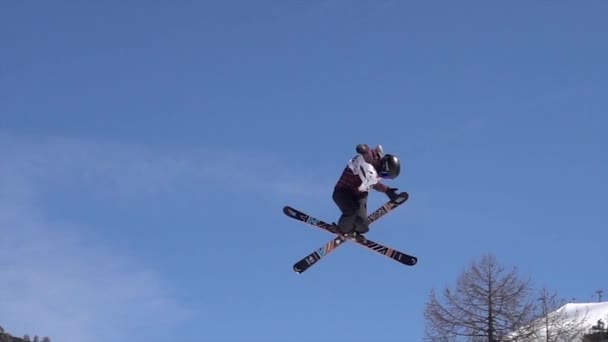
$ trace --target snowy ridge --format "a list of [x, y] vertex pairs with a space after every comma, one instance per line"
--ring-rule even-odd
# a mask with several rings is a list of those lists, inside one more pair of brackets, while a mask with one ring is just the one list
[[[592, 333], [592, 327], [598, 324], [598, 320], [602, 320], [606, 328], [608, 328], [608, 301], [606, 302], [569, 303], [562, 306], [558, 309], [548, 314], [547, 317], [541, 317], [531, 325], [531, 330], [535, 332], [535, 338], [524, 339], [529, 342], [545, 341], [547, 328], [552, 340], [563, 342], [568, 342], [579, 341], [583, 334]], [[576, 331], [580, 333], [569, 332], [571, 333], [559, 333], [560, 329], [562, 331], [567, 330]], [[512, 338], [516, 337], [518, 333], [511, 334]]]
[[557, 314], [562, 314], [568, 318], [577, 319], [583, 319], [582, 325], [586, 330], [587, 333], [600, 319], [608, 326], [608, 301], [606, 302], [580, 303], [569, 303], [564, 305], [555, 312]]

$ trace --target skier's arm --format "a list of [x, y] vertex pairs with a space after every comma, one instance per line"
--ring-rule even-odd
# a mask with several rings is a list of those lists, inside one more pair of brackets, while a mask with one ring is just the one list
[[372, 187], [376, 190], [382, 192], [388, 196], [388, 197], [391, 201], [395, 201], [399, 195], [395, 192], [399, 189], [395, 188], [391, 188], [387, 186], [380, 183], [377, 183]]
[[379, 182], [375, 184], [374, 183], [373, 188], [376, 190], [380, 192], [386, 193], [389, 187], [386, 185]]

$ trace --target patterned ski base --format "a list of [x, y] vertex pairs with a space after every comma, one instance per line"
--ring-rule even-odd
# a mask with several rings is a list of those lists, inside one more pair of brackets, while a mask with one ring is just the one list
[[[296, 273], [301, 273], [305, 271], [320, 260], [330, 254], [346, 240], [350, 240], [360, 245], [390, 258], [405, 265], [412, 266], [417, 263], [417, 257], [404, 253], [368, 239], [365, 241], [360, 241], [340, 234], [336, 234], [338, 236], [331, 240], [294, 264], [293, 269]], [[330, 230], [331, 224], [318, 219], [302, 212], [289, 206], [285, 206], [282, 211], [288, 216], [294, 219], [324, 230], [333, 234], [335, 233]], [[381, 218], [405, 202], [409, 197], [408, 192], [402, 192], [397, 200], [393, 201], [389, 201], [368, 216], [371, 223]]]

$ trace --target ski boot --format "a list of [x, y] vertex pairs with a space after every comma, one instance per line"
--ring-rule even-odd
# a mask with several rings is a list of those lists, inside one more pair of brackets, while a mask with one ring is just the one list
[[367, 219], [359, 219], [355, 225], [351, 234], [351, 236], [355, 239], [360, 242], [365, 243], [367, 240], [364, 235], [368, 232], [369, 232], [369, 223], [370, 225], [369, 219], [365, 218]]
[[335, 234], [344, 234], [341, 231], [339, 226], [334, 222], [332, 222], [331, 226], [329, 228], [330, 231]]
[[353, 231], [346, 233], [342, 233], [341, 235], [348, 239], [357, 241], [361, 243], [366, 243], [367, 241], [367, 240], [364, 235], [355, 231]]
[[356, 240], [364, 244], [367, 240], [363, 234], [363, 233], [358, 232], [353, 228], [351, 231], [347, 232], [343, 232], [338, 225], [337, 225], [334, 221], [330, 227], [330, 231], [331, 231], [336, 234], [341, 235], [347, 239]]
[[363, 234], [365, 233], [363, 233], [358, 231], [354, 229], [346, 233], [341, 233], [343, 236], [349, 239], [359, 241], [357, 242], [365, 243], [368, 241], [367, 240]]

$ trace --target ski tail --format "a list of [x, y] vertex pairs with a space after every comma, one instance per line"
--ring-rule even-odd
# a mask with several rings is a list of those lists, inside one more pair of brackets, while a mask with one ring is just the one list
[[322, 246], [311, 253], [294, 264], [293, 267], [294, 272], [299, 274], [304, 272], [324, 257], [328, 255], [333, 251], [340, 245], [346, 241], [346, 238], [339, 236], [329, 241]]
[[411, 255], [389, 247], [380, 243], [367, 239], [367, 241], [359, 244], [378, 253], [383, 255], [396, 261], [400, 263], [408, 266], [412, 266], [416, 265], [418, 260], [416, 256]]

